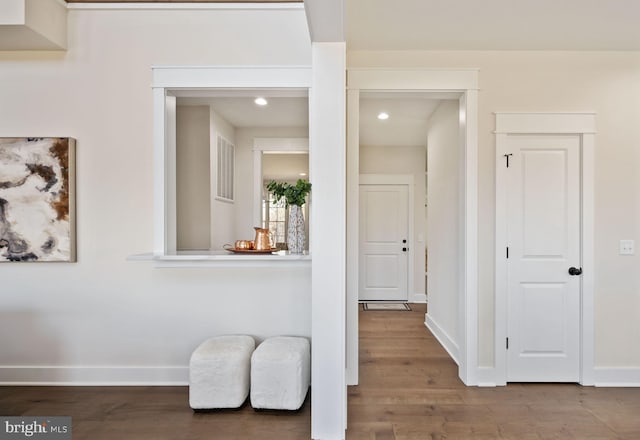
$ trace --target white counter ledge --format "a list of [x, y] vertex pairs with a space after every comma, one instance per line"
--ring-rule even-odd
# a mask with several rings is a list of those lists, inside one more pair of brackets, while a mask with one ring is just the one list
[[171, 254], [157, 255], [152, 253], [148, 253], [132, 255], [127, 257], [127, 261], [153, 262], [156, 267], [168, 267], [259, 267], [306, 266], [310, 267], [311, 259], [311, 255], [307, 254], [289, 254], [282, 251], [270, 254], [236, 254], [222, 250], [217, 251], [179, 251], [175, 254]]

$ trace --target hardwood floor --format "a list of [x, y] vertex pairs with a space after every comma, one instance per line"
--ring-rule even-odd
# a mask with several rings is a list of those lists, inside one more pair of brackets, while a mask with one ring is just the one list
[[201, 440], [222, 439], [226, 440], [271, 439], [297, 440], [310, 438], [310, 411], [309, 394], [303, 407], [298, 412], [280, 411], [265, 411], [255, 412], [247, 402], [238, 410], [225, 410], [205, 412], [194, 412], [188, 407], [188, 387], [0, 387], [0, 416], [32, 415], [37, 416], [72, 416], [73, 440], [112, 440], [121, 439], [144, 440]]
[[[347, 440], [472, 439], [640, 439], [640, 388], [597, 388], [558, 384], [517, 384], [495, 388], [465, 387], [457, 377], [457, 367], [423, 325], [425, 306], [413, 304], [411, 312], [374, 311], [360, 312], [360, 386], [349, 388]], [[254, 412], [248, 403], [238, 410], [195, 413], [188, 407], [188, 389], [184, 387], [0, 387], [0, 415], [73, 416], [73, 440], [151, 439], [156, 440], [208, 439], [243, 440], [254, 439], [299, 440], [310, 439], [310, 408], [309, 395], [302, 409], [295, 413], [275, 411]]]
[[349, 388], [348, 440], [469, 439], [640, 439], [640, 388], [597, 388], [566, 384], [511, 384], [506, 387], [488, 388], [465, 387], [457, 377], [457, 367], [424, 326], [425, 305], [412, 304], [413, 312], [360, 312], [360, 386]]

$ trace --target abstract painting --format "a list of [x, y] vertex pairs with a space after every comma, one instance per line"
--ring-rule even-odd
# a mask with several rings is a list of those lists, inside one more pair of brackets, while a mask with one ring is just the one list
[[70, 138], [0, 138], [0, 262], [76, 262], [75, 240], [75, 140]]

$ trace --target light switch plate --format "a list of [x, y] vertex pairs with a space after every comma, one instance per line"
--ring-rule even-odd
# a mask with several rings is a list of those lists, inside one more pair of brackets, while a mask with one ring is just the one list
[[634, 255], [635, 253], [635, 240], [632, 240], [626, 239], [624, 240], [620, 240], [619, 245], [619, 254], [622, 255]]

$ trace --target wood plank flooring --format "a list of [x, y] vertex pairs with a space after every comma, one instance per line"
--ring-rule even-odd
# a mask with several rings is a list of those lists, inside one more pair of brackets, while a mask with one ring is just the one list
[[[470, 439], [640, 439], [640, 388], [597, 388], [558, 384], [517, 384], [495, 388], [465, 387], [457, 377], [457, 367], [424, 326], [425, 305], [413, 305], [411, 312], [381, 311], [360, 312], [360, 386], [349, 388], [347, 440]], [[310, 397], [299, 412], [254, 412], [248, 403], [238, 410], [195, 413], [188, 407], [188, 389], [184, 387], [0, 387], [0, 415], [73, 416], [73, 440], [110, 440], [114, 439], [161, 440], [237, 439], [302, 440], [310, 438]]]
[[640, 388], [597, 388], [566, 384], [511, 384], [506, 387], [488, 388], [465, 387], [458, 378], [456, 365], [424, 326], [425, 305], [412, 304], [412, 312], [360, 312], [360, 385], [349, 388], [348, 423], [347, 440], [472, 439], [640, 439]]
[[222, 439], [226, 440], [271, 439], [297, 440], [310, 438], [310, 411], [309, 394], [303, 407], [298, 412], [280, 411], [254, 411], [247, 402], [239, 410], [223, 410], [204, 412], [193, 412], [188, 406], [188, 387], [0, 387], [0, 416], [32, 415], [37, 416], [72, 416], [73, 440], [112, 440], [121, 439], [144, 440], [201, 440]]

